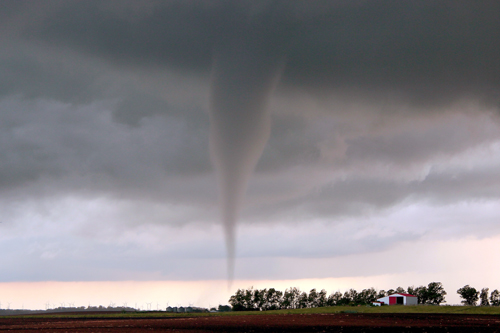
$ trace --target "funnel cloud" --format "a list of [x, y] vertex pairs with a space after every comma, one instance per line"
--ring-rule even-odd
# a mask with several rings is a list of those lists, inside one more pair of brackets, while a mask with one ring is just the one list
[[259, 42], [259, 36], [252, 36], [256, 27], [249, 26], [245, 30], [244, 35], [236, 36], [224, 44], [217, 47], [214, 54], [211, 79], [210, 102], [210, 147], [212, 160], [216, 169], [219, 185], [221, 212], [225, 236], [228, 260], [228, 271], [229, 281], [233, 278], [235, 252], [235, 234], [236, 224], [249, 179], [260, 157], [269, 138], [271, 129], [271, 115], [267, 107], [270, 96], [277, 83], [283, 67], [284, 55], [267, 49], [263, 49]]

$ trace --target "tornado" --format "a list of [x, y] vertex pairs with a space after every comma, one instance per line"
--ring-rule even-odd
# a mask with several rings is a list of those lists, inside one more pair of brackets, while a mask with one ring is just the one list
[[210, 153], [217, 177], [219, 189], [219, 202], [227, 252], [227, 268], [229, 285], [231, 284], [234, 274], [236, 226], [249, 180], [270, 136], [271, 126], [271, 118], [268, 106], [269, 99], [278, 81], [284, 65], [284, 56], [279, 52], [260, 43], [259, 35], [250, 36], [244, 33], [219, 44], [214, 50], [211, 77], [210, 102]]

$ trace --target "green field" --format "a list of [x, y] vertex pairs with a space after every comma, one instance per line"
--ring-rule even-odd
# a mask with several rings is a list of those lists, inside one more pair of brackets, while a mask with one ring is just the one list
[[[339, 306], [303, 309], [295, 309], [268, 311], [248, 311], [230, 312], [208, 313], [172, 313], [152, 311], [148, 312], [107, 313], [97, 314], [92, 314], [83, 312], [80, 314], [69, 314], [59, 313], [36, 315], [17, 316], [27, 318], [32, 317], [41, 318], [45, 317], [50, 318], [74, 317], [83, 318], [109, 317], [120, 318], [141, 318], [164, 317], [181, 317], [204, 316], [223, 316], [246, 315], [259, 315], [300, 314], [318, 314], [341, 313], [430, 313], [469, 314], [477, 314], [500, 315], [500, 307], [460, 306], [442, 306], [418, 305], [416, 306], [384, 306], [380, 307], [362, 306]], [[6, 318], [9, 316], [2, 316], [1, 318]]]
[[374, 307], [368, 306], [338, 306], [318, 308], [288, 310], [268, 311], [268, 313], [294, 313], [298, 314], [321, 313], [443, 313], [466, 314], [487, 314], [500, 315], [500, 307], [460, 306], [444, 306], [422, 305], [417, 305], [413, 306], [378, 306]]

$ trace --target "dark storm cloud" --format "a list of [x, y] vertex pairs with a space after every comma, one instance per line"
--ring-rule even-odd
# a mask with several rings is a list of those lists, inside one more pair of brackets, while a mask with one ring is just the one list
[[55, 99], [59, 101], [73, 103], [87, 103], [103, 97], [105, 89], [98, 84], [99, 76], [95, 67], [81, 65], [75, 68], [73, 61], [67, 61], [62, 55], [54, 58], [51, 54], [43, 53], [38, 49], [27, 47], [17, 47], [7, 42], [6, 48], [0, 54], [0, 71], [1, 75], [0, 86], [0, 96], [20, 95], [31, 99], [38, 98]]
[[[113, 1], [1, 1], [1, 31], [5, 47], [0, 53], [0, 95], [49, 100], [77, 105], [89, 105], [94, 101], [114, 101], [104, 107], [80, 109], [67, 106], [67, 111], [51, 111], [46, 105], [42, 121], [24, 104], [10, 108], [11, 99], [3, 104], [3, 121], [16, 123], [4, 132], [3, 148], [2, 183], [6, 186], [33, 181], [45, 175], [55, 178], [70, 174], [68, 170], [80, 170], [82, 175], [105, 174], [124, 183], [139, 184], [141, 179], [154, 179], [167, 170], [169, 175], [203, 174], [211, 170], [203, 137], [207, 137], [206, 100], [191, 102], [204, 91], [189, 83], [180, 84], [179, 77], [192, 76], [199, 86], [206, 86], [215, 50], [235, 43], [252, 43], [264, 53], [284, 55], [285, 65], [280, 82], [281, 98], [296, 100], [296, 92], [301, 90], [319, 100], [335, 95], [346, 104], [360, 100], [375, 107], [364, 111], [364, 115], [374, 113], [383, 122], [388, 120], [382, 115], [400, 112], [398, 106], [412, 105], [408, 113], [425, 113], [466, 97], [493, 106], [498, 105], [500, 72], [500, 22], [497, 18], [500, 6], [496, 1], [471, 2], [467, 1], [415, 2], [387, 1]], [[310, 128], [302, 117], [277, 116], [270, 141], [258, 166], [259, 172], [268, 172], [320, 160], [324, 154], [342, 155], [335, 170], [378, 161], [397, 165], [402, 169], [444, 152], [451, 155], [474, 145], [469, 136], [438, 126], [424, 136], [402, 132], [396, 137], [345, 134], [348, 130], [334, 124], [330, 130], [340, 134], [339, 138], [323, 145], [321, 134], [327, 130]], [[167, 116], [171, 125], [165, 135], [143, 128], [145, 118], [154, 119]], [[116, 122], [134, 127], [125, 129], [91, 119], [93, 115], [105, 115], [109, 110]], [[330, 113], [347, 113], [340, 104], [327, 108]], [[315, 108], [305, 106], [299, 113], [306, 114]], [[335, 143], [338, 151], [329, 152], [331, 142]], [[128, 154], [123, 150], [123, 142], [127, 142]], [[67, 134], [56, 136], [60, 128]], [[130, 130], [137, 136], [123, 134]], [[392, 126], [401, 126], [401, 122], [395, 121]]]
[[[247, 1], [191, 1], [135, 2], [74, 1], [70, 2], [46, 2], [42, 5], [36, 4], [44, 15], [20, 28], [21, 36], [31, 41], [44, 42], [50, 45], [74, 49], [127, 66], [166, 66], [184, 71], [209, 72], [214, 47], [226, 43], [236, 36], [243, 40], [252, 36], [241, 29], [251, 20], [255, 30], [260, 30], [259, 43], [266, 50], [284, 49], [287, 55], [287, 64], [282, 80], [283, 84], [304, 87], [316, 93], [328, 93], [330, 89], [375, 94], [397, 93], [413, 104], [425, 106], [447, 103], [464, 94], [498, 105], [500, 37], [499, 3], [495, 1], [424, 1], [420, 2], [396, 1]], [[18, 5], [9, 11], [10, 15], [34, 6], [35, 2], [25, 2], [23, 6]]]
[[[205, 174], [211, 171], [207, 145], [208, 125], [198, 127], [196, 122], [188, 125], [183, 119], [172, 117], [153, 117], [138, 127], [130, 127], [114, 122], [111, 117], [111, 107], [101, 104], [91, 104], [85, 107], [78, 107], [50, 101], [21, 101], [17, 98], [0, 100], [0, 122], [2, 131], [0, 137], [0, 152], [2, 159], [0, 166], [0, 188], [4, 190], [24, 187], [37, 182], [45, 183], [46, 190], [55, 194], [65, 191], [99, 191], [116, 194], [125, 191], [122, 195], [140, 195], [148, 197], [147, 192], [158, 194], [170, 190], [171, 195], [184, 198], [189, 195], [184, 192], [192, 187], [187, 180], [183, 190], [176, 190], [180, 185], [175, 182], [174, 175], [181, 178]], [[36, 191], [24, 189], [30, 195], [34, 195]], [[208, 123], [208, 116], [198, 115]], [[205, 192], [201, 189], [197, 193]]]
[[383, 93], [387, 90], [403, 93], [414, 103], [423, 105], [449, 101], [462, 93], [497, 98], [500, 65], [498, 59], [500, 53], [498, 12], [499, 6], [498, 2], [424, 1], [419, 2], [397, 1], [367, 2], [352, 2], [348, 5], [335, 8], [303, 25], [303, 30], [297, 38], [297, 47], [290, 55], [286, 78], [300, 85], [305, 81], [319, 88], [324, 85], [334, 88], [347, 88], [369, 90], [373, 93]]

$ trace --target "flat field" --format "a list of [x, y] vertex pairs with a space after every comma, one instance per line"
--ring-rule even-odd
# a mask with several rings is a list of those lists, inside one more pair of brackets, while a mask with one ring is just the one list
[[[245, 313], [210, 314], [168, 315], [164, 313], [98, 314], [78, 314], [26, 316], [13, 316], [0, 318], [0, 331], [45, 332], [141, 332], [150, 331], [173, 332], [500, 332], [500, 316], [497, 309], [496, 314], [481, 314], [467, 313], [476, 310], [463, 307], [414, 307], [418, 308], [433, 308], [427, 312], [420, 309], [390, 309], [358, 308], [344, 308], [334, 307], [321, 309], [326, 311], [318, 312], [319, 309]], [[461, 313], [452, 313], [450, 308], [466, 310]]]

